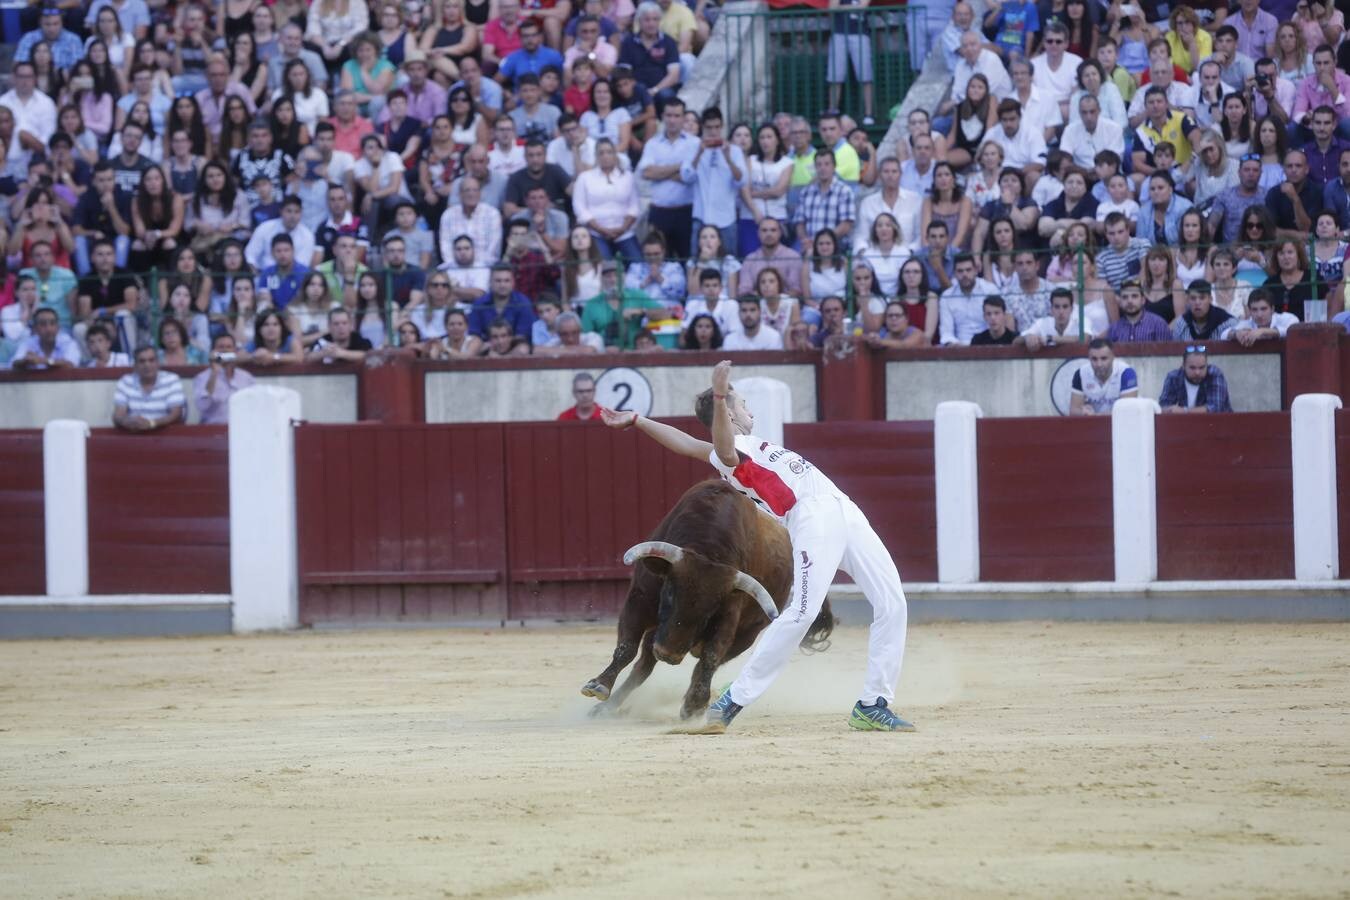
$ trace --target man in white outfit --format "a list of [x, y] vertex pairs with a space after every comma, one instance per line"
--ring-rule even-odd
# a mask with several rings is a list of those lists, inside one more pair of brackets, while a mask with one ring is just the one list
[[722, 731], [742, 709], [759, 698], [788, 662], [820, 610], [836, 571], [843, 568], [862, 589], [875, 611], [869, 635], [867, 671], [860, 698], [853, 708], [848, 724], [858, 730], [915, 731], [914, 726], [889, 710], [901, 667], [907, 628], [907, 604], [896, 565], [860, 509], [820, 471], [798, 454], [751, 435], [754, 420], [744, 400], [733, 391], [730, 381], [731, 362], [722, 360], [713, 370], [711, 389], [698, 395], [694, 412], [712, 430], [713, 442], [701, 441], [677, 429], [627, 411], [600, 410], [606, 424], [617, 429], [634, 427], [670, 450], [697, 459], [707, 459], [730, 484], [784, 524], [792, 540], [794, 583], [788, 604], [760, 636], [746, 665], [731, 686], [708, 708], [708, 731]]

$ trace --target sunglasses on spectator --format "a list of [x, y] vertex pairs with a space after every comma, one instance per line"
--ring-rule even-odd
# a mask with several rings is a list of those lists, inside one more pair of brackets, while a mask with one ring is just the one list
[[1241, 162], [1252, 161], [1261, 162], [1262, 158], [1260, 153], [1248, 153], [1241, 156]]
[[1206, 353], [1207, 349], [1205, 345], [1190, 345], [1185, 348], [1185, 353]]

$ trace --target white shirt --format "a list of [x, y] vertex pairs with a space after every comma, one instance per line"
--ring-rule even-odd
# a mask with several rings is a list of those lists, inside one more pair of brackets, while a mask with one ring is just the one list
[[1048, 98], [1043, 90], [1039, 88], [1033, 83], [1030, 93], [1026, 101], [1022, 102], [1020, 96], [1015, 92], [1010, 96], [1022, 103], [1022, 127], [1032, 126], [1043, 133], [1046, 129], [1064, 124], [1064, 118], [1058, 103]]
[[911, 254], [897, 243], [888, 254], [884, 254], [878, 247], [869, 247], [854, 255], [854, 265], [864, 261], [871, 267], [876, 277], [876, 290], [886, 296], [895, 296], [898, 292], [900, 268], [911, 258]]
[[1056, 102], [1067, 101], [1077, 85], [1077, 69], [1083, 61], [1081, 57], [1067, 51], [1063, 53], [1058, 70], [1052, 70], [1047, 56], [1044, 52], [1031, 60], [1034, 70], [1033, 80], [1035, 85], [1040, 88], [1048, 100]]
[[859, 203], [858, 226], [856, 233], [859, 237], [859, 246], [865, 246], [865, 239], [870, 235], [872, 226], [877, 216], [884, 212], [889, 213], [896, 218], [901, 230], [900, 241], [907, 247], [916, 248], [922, 245], [924, 236], [919, 233], [923, 198], [920, 194], [902, 187], [898, 189], [898, 194], [894, 204], [888, 204], [883, 197], [884, 191], [878, 191], [867, 196]]
[[821, 497], [845, 497], [829, 478], [796, 453], [752, 435], [736, 435], [734, 442], [739, 462], [735, 467], [723, 465], [715, 450], [710, 453], [710, 462], [732, 486], [755, 502], [761, 509], [784, 521], [800, 501]]
[[1070, 123], [1063, 131], [1060, 141], [1060, 149], [1071, 154], [1075, 164], [1080, 167], [1092, 171], [1096, 154], [1104, 150], [1110, 150], [1124, 156], [1124, 130], [1121, 124], [1104, 117], [1099, 117], [1096, 130], [1090, 134], [1086, 129], [1081, 119]]
[[26, 102], [21, 100], [15, 90], [11, 90], [0, 96], [0, 105], [10, 109], [14, 119], [14, 137], [11, 143], [12, 148], [18, 148], [18, 135], [20, 131], [25, 131], [37, 138], [45, 145], [57, 128], [57, 108], [52, 99], [40, 91], [34, 90]]
[[[615, 169], [607, 175], [597, 167], [583, 173], [574, 180], [572, 203], [577, 222], [581, 224], [597, 223], [605, 227], [619, 227], [630, 215], [635, 221], [640, 213], [639, 198], [634, 175]], [[621, 241], [633, 235], [632, 226], [620, 237]]]
[[1005, 152], [1004, 166], [1020, 169], [1033, 164], [1044, 166], [1047, 152], [1047, 147], [1043, 133], [1023, 120], [1014, 136], [1009, 137], [1002, 125], [997, 125], [986, 134], [986, 140], [999, 144]]
[[[724, 298], [720, 300], [714, 310], [709, 310], [707, 301], [702, 295], [686, 300], [683, 327], [687, 329], [695, 317], [702, 314], [711, 316], [717, 323], [722, 332], [724, 340], [730, 335], [741, 331], [739, 316], [739, 306], [736, 301]], [[767, 329], [762, 327], [761, 332]]]
[[983, 313], [983, 301], [986, 296], [999, 294], [999, 290], [990, 282], [977, 277], [970, 293], [964, 292], [957, 283], [941, 294], [939, 306], [940, 343], [944, 345], [969, 345], [973, 336], [986, 329]]
[[315, 235], [303, 222], [298, 224], [295, 229], [287, 232], [281, 217], [265, 222], [256, 229], [250, 238], [244, 252], [247, 262], [259, 272], [276, 264], [272, 254], [272, 241], [275, 236], [282, 233], [288, 233], [293, 240], [295, 265], [309, 268], [312, 264], [315, 247]]
[[1123, 395], [1138, 395], [1138, 379], [1134, 369], [1117, 357], [1113, 362], [1112, 371], [1105, 382], [1098, 381], [1090, 362], [1085, 360], [1073, 378], [1070, 394], [1082, 395], [1086, 404], [1097, 413], [1108, 413], [1116, 401]]
[[722, 349], [727, 351], [770, 350], [780, 350], [784, 348], [784, 343], [781, 334], [769, 326], [761, 324], [759, 330], [753, 337], [746, 334], [743, 329], [725, 336]]
[[442, 259], [453, 260], [453, 241], [461, 235], [467, 235], [473, 243], [475, 251], [475, 263], [492, 263], [500, 258], [502, 243], [502, 219], [499, 211], [483, 202], [479, 202], [472, 212], [466, 215], [463, 205], [459, 204], [448, 207], [442, 215], [439, 225], [439, 243]]
[[501, 151], [495, 141], [489, 151], [489, 159], [488, 164], [490, 172], [499, 173], [503, 179], [526, 167], [524, 149], [523, 145], [514, 144], [506, 151]]
[[[1024, 336], [1034, 334], [1053, 344], [1057, 338], [1067, 335], [1076, 340], [1079, 332], [1078, 309], [1076, 305], [1072, 310], [1068, 324], [1063, 332], [1058, 331], [1052, 316], [1045, 316], [1038, 319], [1023, 334]], [[1096, 300], [1085, 304], [1087, 320], [1085, 331], [1088, 337], [1103, 335], [1110, 326], [1109, 318], [1103, 301]]]
[[[1285, 337], [1289, 327], [1300, 322], [1297, 316], [1291, 313], [1281, 312], [1274, 312], [1272, 320], [1269, 326], [1277, 330], [1281, 338]], [[1228, 334], [1228, 338], [1233, 338], [1236, 332], [1258, 328], [1251, 318], [1243, 318]]]
[[954, 103], [958, 104], [965, 99], [966, 88], [971, 77], [976, 73], [983, 74], [988, 80], [992, 96], [999, 99], [1005, 98], [1011, 94], [1013, 88], [1008, 72], [997, 54], [987, 49], [982, 49], [975, 65], [971, 66], [962, 55], [953, 74], [952, 92], [951, 96]]
[[[560, 167], [572, 178], [576, 177], [576, 171], [573, 150], [568, 144], [566, 137], [560, 136], [553, 139], [548, 143], [546, 153], [546, 162]], [[580, 147], [580, 155], [583, 165], [589, 168], [595, 166], [595, 139], [588, 135], [583, 141]], [[620, 154], [620, 162], [621, 166], [628, 161], [627, 154]]]

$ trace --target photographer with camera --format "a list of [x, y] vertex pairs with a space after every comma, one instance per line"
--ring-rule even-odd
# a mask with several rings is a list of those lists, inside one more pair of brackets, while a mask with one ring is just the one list
[[193, 393], [201, 424], [226, 424], [228, 420], [229, 400], [232, 395], [254, 385], [254, 378], [250, 373], [236, 368], [239, 358], [234, 337], [228, 333], [217, 335], [212, 342], [209, 368], [202, 370], [193, 378]]
[[1278, 66], [1273, 58], [1263, 57], [1255, 62], [1255, 80], [1251, 92], [1251, 106], [1255, 122], [1269, 115], [1287, 126], [1297, 93], [1296, 86], [1290, 81], [1279, 75]]

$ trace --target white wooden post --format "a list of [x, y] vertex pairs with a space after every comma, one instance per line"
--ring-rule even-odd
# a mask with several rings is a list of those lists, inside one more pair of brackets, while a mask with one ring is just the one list
[[43, 433], [46, 593], [53, 597], [74, 597], [88, 595], [89, 589], [87, 442], [90, 432], [86, 421], [62, 419], [46, 423]]
[[1155, 434], [1155, 417], [1161, 410], [1155, 400], [1143, 398], [1126, 398], [1117, 401], [1112, 407], [1112, 457], [1115, 578], [1117, 582], [1140, 584], [1156, 581], [1158, 572], [1157, 539], [1157, 504]]
[[1295, 398], [1291, 411], [1292, 472], [1295, 578], [1301, 581], [1321, 581], [1339, 578], [1339, 557], [1335, 415], [1342, 405], [1340, 398], [1329, 394], [1303, 394]]
[[938, 569], [939, 581], [943, 583], [976, 583], [980, 576], [979, 506], [976, 423], [983, 413], [977, 404], [965, 401], [949, 401], [938, 404], [935, 415], [934, 434]]

